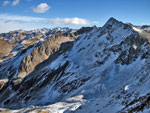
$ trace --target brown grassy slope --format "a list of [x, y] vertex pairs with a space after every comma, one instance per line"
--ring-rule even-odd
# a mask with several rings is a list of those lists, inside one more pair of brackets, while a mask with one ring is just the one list
[[0, 59], [6, 55], [10, 52], [12, 47], [10, 43], [9, 43], [4, 40], [0, 39]]

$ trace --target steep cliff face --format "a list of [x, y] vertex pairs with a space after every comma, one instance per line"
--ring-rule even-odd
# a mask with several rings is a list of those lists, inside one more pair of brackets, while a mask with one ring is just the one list
[[[37, 109], [44, 110], [48, 110], [52, 112], [65, 112], [69, 113], [72, 111], [79, 113], [85, 112], [90, 113], [94, 113], [99, 112], [103, 113], [116, 112], [141, 112], [141, 110], [149, 110], [149, 95], [148, 90], [150, 87], [150, 64], [150, 51], [149, 42], [150, 36], [148, 32], [129, 24], [125, 24], [111, 17], [102, 28], [93, 27], [92, 29], [87, 28], [83, 34], [73, 33], [60, 33], [52, 36], [43, 42], [39, 42], [22, 51], [17, 55], [15, 57], [0, 64], [0, 72], [2, 80], [0, 90], [0, 105], [1, 107], [18, 109], [23, 108], [17, 111], [27, 112], [25, 111], [36, 111]], [[27, 107], [31, 105], [40, 105], [40, 107]], [[15, 67], [6, 63], [18, 64]], [[78, 34], [80, 36], [76, 39], [74, 35]]]

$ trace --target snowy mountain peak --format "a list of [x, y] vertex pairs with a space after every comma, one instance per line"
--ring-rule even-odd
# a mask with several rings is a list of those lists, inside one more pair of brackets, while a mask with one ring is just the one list
[[106, 22], [105, 26], [108, 25], [120, 24], [121, 22], [116, 19], [112, 17]]

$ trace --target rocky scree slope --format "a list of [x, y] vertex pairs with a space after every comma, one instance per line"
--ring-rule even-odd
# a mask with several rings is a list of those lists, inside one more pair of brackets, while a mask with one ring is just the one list
[[[0, 91], [0, 107], [9, 108], [17, 109], [27, 107], [31, 105], [38, 105], [44, 107], [37, 107], [37, 108], [50, 110], [52, 112], [65, 112], [69, 113], [72, 111], [79, 113], [85, 112], [90, 113], [94, 113], [98, 112], [102, 113], [117, 112], [146, 112], [150, 111], [149, 106], [149, 101], [150, 77], [149, 71], [150, 65], [150, 51], [149, 44], [150, 34], [147, 32], [135, 26], [123, 23], [111, 17], [102, 28], [95, 27], [88, 32], [81, 34], [75, 42], [72, 42], [72, 38], [64, 42], [53, 47], [53, 45], [48, 45], [52, 41], [57, 43], [56, 39], [60, 41], [59, 38], [49, 39], [41, 44], [35, 44], [22, 53], [24, 55], [19, 55], [22, 59], [18, 61], [17, 56], [0, 64], [1, 74], [1, 78], [7, 82]], [[7, 65], [9, 61], [18, 65], [14, 67], [8, 66]], [[28, 112], [32, 111], [36, 112], [36, 108], [28, 108]], [[62, 39], [65, 40], [68, 36]], [[7, 71], [7, 74], [2, 74]], [[59, 102], [65, 102], [63, 103], [57, 103]]]

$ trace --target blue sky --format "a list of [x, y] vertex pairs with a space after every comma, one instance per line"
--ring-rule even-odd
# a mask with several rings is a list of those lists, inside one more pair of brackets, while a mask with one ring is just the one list
[[83, 26], [90, 26], [94, 25], [101, 26], [111, 17], [113, 17], [121, 21], [126, 22], [130, 22], [135, 25], [141, 25], [146, 24], [150, 25], [150, 0], [0, 0], [0, 32], [7, 32], [11, 30], [23, 29], [27, 30], [48, 27], [46, 28], [59, 27], [63, 27], [65, 26], [73, 28], [79, 28]]

